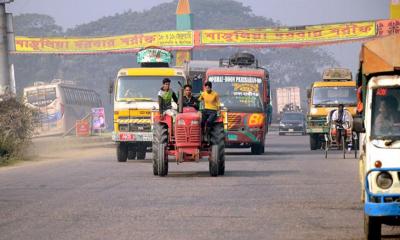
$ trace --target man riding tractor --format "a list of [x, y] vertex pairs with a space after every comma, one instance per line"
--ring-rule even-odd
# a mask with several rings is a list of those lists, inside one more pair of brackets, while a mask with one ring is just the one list
[[[225, 169], [225, 138], [223, 117], [216, 116], [215, 121], [211, 123], [208, 130], [209, 136], [209, 141], [204, 141], [202, 136], [203, 132], [201, 126], [202, 119], [201, 115], [196, 108], [197, 102], [191, 94], [191, 91], [187, 91], [183, 97], [183, 89], [180, 90], [178, 104], [178, 110], [174, 120], [172, 116], [167, 114], [161, 114], [157, 111], [152, 111], [153, 129], [153, 175], [164, 176], [168, 175], [168, 156], [173, 156], [177, 163], [198, 161], [203, 157], [208, 157], [209, 163], [209, 171], [211, 176], [224, 175]], [[191, 90], [191, 85], [185, 85], [185, 89]]]

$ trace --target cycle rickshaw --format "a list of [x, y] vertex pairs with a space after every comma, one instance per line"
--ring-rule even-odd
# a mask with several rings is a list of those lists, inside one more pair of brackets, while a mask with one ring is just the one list
[[[348, 120], [340, 123], [332, 120], [332, 116], [335, 109], [328, 114], [327, 120], [327, 124], [329, 128], [328, 133], [325, 133], [324, 137], [325, 139], [324, 149], [325, 151], [325, 158], [327, 158], [329, 150], [333, 149], [342, 150], [344, 160], [346, 157], [346, 152], [351, 152], [349, 151], [354, 150], [354, 157], [357, 158], [358, 138], [357, 133], [352, 130], [352, 126], [353, 120], [350, 113], [346, 110], [348, 114], [349, 118]], [[341, 131], [341, 145], [339, 145], [336, 136], [337, 131]]]

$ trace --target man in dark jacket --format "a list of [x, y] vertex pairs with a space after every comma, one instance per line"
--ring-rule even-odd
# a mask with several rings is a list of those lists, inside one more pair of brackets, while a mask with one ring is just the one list
[[192, 86], [188, 84], [184, 86], [184, 92], [183, 103], [183, 107], [192, 107], [196, 109], [197, 110], [199, 110], [199, 104], [198, 99], [193, 96], [192, 93]]

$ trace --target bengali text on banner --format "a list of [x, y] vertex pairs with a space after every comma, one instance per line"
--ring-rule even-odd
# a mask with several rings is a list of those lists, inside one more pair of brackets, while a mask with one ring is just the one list
[[149, 46], [161, 46], [165, 48], [176, 49], [189, 49], [193, 47], [194, 42], [193, 31], [173, 31], [169, 32], [162, 32], [139, 34], [127, 35], [111, 37], [85, 38], [45, 38], [23, 37], [16, 37], [15, 41], [17, 53], [85, 53], [108, 52], [112, 52], [137, 51], [142, 48]]
[[336, 41], [361, 39], [375, 36], [376, 32], [376, 24], [373, 20], [368, 22], [360, 22], [340, 24], [319, 25], [287, 28], [276, 28], [254, 29], [232, 30], [203, 30], [201, 33], [201, 45], [205, 46], [210, 45], [231, 45], [282, 44], [292, 44], [315, 43], [316, 45], [320, 42], [332, 42]]

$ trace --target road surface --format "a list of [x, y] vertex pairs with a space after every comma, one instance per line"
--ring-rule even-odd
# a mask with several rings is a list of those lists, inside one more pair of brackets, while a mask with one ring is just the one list
[[[180, 164], [170, 163], [170, 174], [164, 178], [153, 176], [150, 160], [121, 163], [116, 162], [115, 149], [108, 147], [72, 150], [64, 153], [59, 152], [41, 161], [0, 169], [0, 239], [8, 240], [87, 239], [160, 239], [164, 240], [211, 239], [308, 239], [363, 239], [363, 217], [358, 178], [357, 161], [349, 153], [349, 159], [342, 159], [340, 152], [333, 152], [325, 160], [322, 151], [309, 151], [308, 136], [282, 136], [272, 133], [267, 138], [265, 155], [259, 156], [250, 155], [249, 150], [227, 150], [226, 176], [214, 178], [208, 176], [208, 162]], [[386, 227], [383, 232], [392, 240], [400, 235], [399, 228]]]

